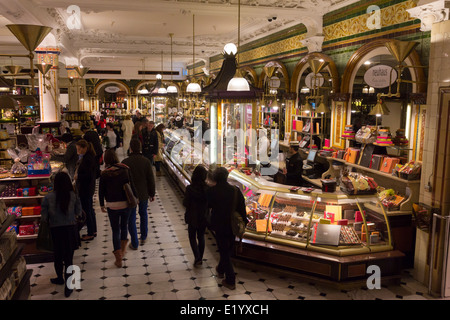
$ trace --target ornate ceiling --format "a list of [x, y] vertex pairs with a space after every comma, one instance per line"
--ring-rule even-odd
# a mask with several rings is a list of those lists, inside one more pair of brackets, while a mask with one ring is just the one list
[[[45, 39], [43, 45], [56, 45], [61, 48], [60, 60], [62, 64], [80, 64], [96, 68], [123, 68], [130, 67], [142, 70], [143, 64], [147, 70], [161, 69], [161, 52], [163, 52], [163, 68], [167, 70], [170, 66], [170, 38], [169, 33], [173, 33], [173, 63], [181, 68], [192, 63], [193, 14], [195, 14], [195, 51], [196, 61], [207, 61], [209, 57], [221, 53], [224, 45], [229, 42], [237, 43], [238, 27], [238, 0], [113, 0], [103, 1], [81, 0], [16, 0], [12, 1], [0, 1], [0, 53], [24, 53], [24, 49], [4, 25], [9, 24], [38, 24], [53, 27], [52, 34]], [[259, 0], [241, 0], [241, 45], [301, 24], [305, 25], [310, 36], [320, 35], [322, 31], [322, 18], [324, 14], [357, 1], [355, 0], [305, 0], [301, 1]], [[0, 60], [0, 65], [9, 64], [4, 61]]]

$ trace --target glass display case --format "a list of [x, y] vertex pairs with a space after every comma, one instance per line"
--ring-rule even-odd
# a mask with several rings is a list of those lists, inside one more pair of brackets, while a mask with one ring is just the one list
[[167, 98], [163, 96], [154, 96], [151, 98], [152, 102], [153, 118], [156, 125], [167, 122], [167, 113], [168, 115], [167, 106]]
[[259, 240], [339, 256], [347, 256], [375, 252], [389, 251], [393, 249], [388, 219], [384, 210], [379, 204], [379, 199], [375, 195], [353, 196], [346, 195], [342, 192], [324, 193], [320, 190], [316, 190], [310, 193], [304, 193], [300, 191], [293, 192], [284, 186], [267, 181], [263, 178], [248, 176], [234, 169], [230, 174], [230, 183], [238, 186], [243, 193], [246, 200], [248, 222], [245, 238]]

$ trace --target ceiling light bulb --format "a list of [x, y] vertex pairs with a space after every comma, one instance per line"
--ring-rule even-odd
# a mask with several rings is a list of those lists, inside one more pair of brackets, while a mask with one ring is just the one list
[[369, 65], [372, 63], [370, 61], [366, 61], [365, 60], [364, 65]]
[[236, 55], [237, 51], [237, 49], [236, 45], [232, 43], [227, 43], [229, 44], [226, 44], [224, 48], [224, 52], [228, 55]]

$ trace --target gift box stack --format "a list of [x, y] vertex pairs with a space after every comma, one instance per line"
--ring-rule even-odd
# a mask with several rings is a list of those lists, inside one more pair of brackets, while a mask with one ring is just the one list
[[353, 127], [353, 125], [346, 125], [345, 128], [344, 134], [342, 136], [343, 138], [354, 139], [355, 137], [355, 133]]
[[393, 145], [393, 143], [390, 132], [388, 128], [384, 128], [386, 129], [379, 129], [377, 139], [375, 144], [378, 145], [385, 146], [389, 145]]
[[396, 135], [393, 139], [394, 144], [399, 146], [403, 146], [408, 145], [409, 142], [405, 135], [405, 129], [399, 129], [396, 131]]

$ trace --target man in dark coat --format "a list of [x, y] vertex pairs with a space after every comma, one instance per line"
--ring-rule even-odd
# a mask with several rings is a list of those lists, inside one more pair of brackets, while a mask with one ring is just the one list
[[[131, 153], [129, 157], [123, 160], [122, 163], [128, 166], [131, 172], [132, 180], [137, 191], [137, 195], [139, 199], [140, 232], [141, 233], [140, 240], [140, 244], [143, 245], [147, 239], [148, 231], [148, 212], [147, 214], [148, 200], [153, 203], [155, 195], [155, 183], [152, 165], [149, 159], [148, 159], [141, 154], [141, 142], [137, 139], [132, 139], [130, 142]], [[138, 240], [136, 224], [136, 208], [133, 208], [129, 217], [128, 223], [128, 227], [131, 239], [130, 248], [136, 250], [138, 247]]]
[[158, 152], [158, 138], [156, 130], [154, 121], [148, 121], [147, 126], [147, 127], [142, 130], [142, 137], [143, 141], [142, 146], [142, 154], [150, 160], [153, 165], [154, 161], [154, 157]]
[[294, 186], [304, 186], [304, 181], [302, 177], [303, 167], [303, 161], [298, 151], [299, 149], [298, 144], [290, 144], [289, 151], [291, 155], [290, 157], [286, 159], [286, 168], [285, 172], [286, 176], [286, 184]]
[[211, 209], [211, 223], [210, 228], [215, 232], [217, 245], [219, 250], [220, 258], [216, 271], [219, 277], [227, 277], [222, 281], [222, 285], [232, 290], [235, 290], [235, 274], [231, 259], [234, 247], [235, 237], [233, 234], [231, 223], [231, 215], [236, 210], [242, 217], [245, 223], [248, 223], [246, 215], [245, 199], [241, 191], [236, 187], [231, 185], [227, 182], [228, 174], [227, 168], [219, 167], [214, 171], [213, 176], [216, 185], [210, 188], [207, 193], [208, 204]]

